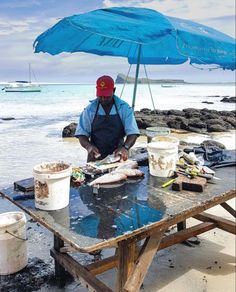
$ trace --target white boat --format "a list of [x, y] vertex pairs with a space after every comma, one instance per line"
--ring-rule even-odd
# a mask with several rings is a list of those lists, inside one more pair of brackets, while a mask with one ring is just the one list
[[9, 82], [7, 86], [6, 86], [1, 90], [4, 90], [6, 92], [41, 92], [41, 88], [39, 84], [31, 82], [31, 74], [32, 68], [31, 70], [31, 66], [29, 63], [29, 81], [17, 81]]
[[26, 81], [15, 81], [13, 82], [9, 82], [7, 86], [4, 88], [5, 92], [41, 92], [41, 88], [40, 85]]
[[167, 84], [161, 84], [161, 88], [162, 87], [166, 88], [175, 87], [175, 85]]

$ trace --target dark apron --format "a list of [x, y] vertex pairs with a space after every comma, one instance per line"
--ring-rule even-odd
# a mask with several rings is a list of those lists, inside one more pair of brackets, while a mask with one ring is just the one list
[[[122, 145], [124, 140], [125, 134], [124, 127], [118, 112], [115, 102], [114, 103], [116, 111], [116, 115], [108, 115], [110, 114], [102, 115], [97, 115], [100, 103], [98, 102], [94, 119], [91, 126], [91, 143], [97, 147], [101, 155], [98, 159], [103, 159], [108, 155], [113, 153], [115, 149], [116, 149]], [[91, 157], [88, 157], [88, 161], [92, 161]]]

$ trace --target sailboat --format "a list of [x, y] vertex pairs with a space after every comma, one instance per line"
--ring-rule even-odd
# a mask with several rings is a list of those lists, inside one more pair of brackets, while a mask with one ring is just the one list
[[31, 77], [32, 71], [30, 63], [29, 65], [29, 81], [17, 81], [9, 82], [8, 85], [2, 89], [6, 91], [4, 92], [41, 92], [41, 88], [39, 84], [35, 83], [31, 83]]

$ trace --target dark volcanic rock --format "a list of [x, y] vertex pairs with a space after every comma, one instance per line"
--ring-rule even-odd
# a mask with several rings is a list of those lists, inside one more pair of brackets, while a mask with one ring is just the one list
[[219, 124], [211, 124], [213, 125], [209, 125], [208, 128], [208, 132], [224, 132], [228, 130], [223, 126]]
[[15, 118], [11, 117], [7, 117], [3, 118], [5, 117], [0, 117], [1, 120], [9, 121], [10, 120], [15, 120]]
[[221, 149], [226, 149], [225, 145], [222, 144], [222, 143], [212, 140], [204, 140], [200, 145], [205, 147], [216, 146], [220, 148]]
[[226, 122], [232, 125], [232, 128], [236, 128], [236, 119], [230, 116], [228, 117], [223, 116], [222, 119]]
[[[187, 108], [182, 111], [178, 110], [151, 110], [146, 108], [139, 111], [135, 111], [135, 116], [138, 126], [140, 130], [146, 129], [148, 127], [169, 127], [169, 128], [185, 130], [198, 133], [205, 134], [208, 132], [224, 132], [230, 129], [236, 129], [236, 111], [222, 111], [210, 110], [206, 108], [202, 109]], [[75, 123], [71, 123], [63, 129], [62, 137], [74, 137], [75, 132], [77, 124]]]
[[77, 123], [72, 123], [70, 124], [64, 128], [62, 133], [62, 137], [74, 137], [75, 132], [77, 125]]
[[182, 116], [185, 116], [185, 113], [183, 111], [179, 110], [170, 110], [168, 111], [168, 115], [180, 116], [178, 117]]
[[186, 108], [188, 109], [183, 109], [184, 114], [185, 112], [185, 117], [188, 118], [194, 118], [199, 117], [200, 113], [200, 111], [196, 109], [192, 108]]
[[214, 104], [214, 102], [204, 101], [201, 102], [203, 103], [210, 104]]
[[236, 97], [235, 96], [233, 97], [228, 97], [230, 98], [225, 97], [221, 100], [219, 101], [223, 102], [232, 103], [236, 103]]
[[201, 128], [204, 129], [206, 128], [206, 124], [203, 122], [202, 122], [200, 118], [196, 118], [194, 119], [190, 119], [188, 125], [190, 127], [200, 128], [201, 130]]

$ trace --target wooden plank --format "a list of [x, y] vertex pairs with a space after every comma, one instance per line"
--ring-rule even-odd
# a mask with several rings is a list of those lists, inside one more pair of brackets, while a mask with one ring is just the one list
[[51, 249], [51, 256], [71, 274], [74, 278], [78, 278], [83, 286], [91, 291], [102, 292], [112, 292], [112, 290], [102, 282], [95, 277], [84, 267], [80, 264], [68, 254], [62, 254], [58, 252], [54, 249]]
[[165, 230], [163, 230], [156, 233], [151, 236], [150, 237], [147, 244], [146, 243], [145, 249], [142, 254], [135, 263], [134, 269], [132, 273], [126, 282], [123, 290], [119, 290], [119, 291], [134, 292], [138, 291], [140, 288], [143, 282], [144, 278], [155, 255], [161, 241], [164, 231]]
[[204, 222], [186, 229], [184, 229], [180, 231], [169, 235], [163, 238], [159, 246], [158, 250], [160, 250], [166, 248], [175, 244], [180, 243], [194, 236], [196, 236], [203, 233], [213, 229], [217, 227], [217, 224], [213, 222]]
[[135, 258], [135, 254], [136, 248], [135, 241], [125, 240], [118, 243], [117, 256], [118, 260], [117, 281], [116, 283], [117, 289], [116, 291], [121, 292], [123, 291], [123, 288], [132, 270], [133, 270]]
[[203, 212], [203, 213], [193, 216], [194, 218], [204, 222], [215, 222], [217, 225], [217, 227], [228, 232], [233, 233], [231, 234], [236, 234], [236, 226], [235, 222], [233, 222], [229, 220], [225, 219], [221, 217], [206, 213], [207, 212]]
[[[205, 222], [194, 226], [175, 233], [167, 236], [162, 239], [160, 244], [158, 248], [158, 250], [160, 250], [181, 242], [190, 238], [198, 235], [213, 229], [217, 227], [217, 224], [213, 222]], [[108, 258], [101, 260], [97, 261], [86, 266], [86, 267], [91, 273], [95, 275], [99, 274], [116, 267], [118, 266], [118, 257], [119, 256], [115, 255]], [[138, 251], [136, 251], [136, 255], [135, 258], [139, 257], [138, 256]]]
[[235, 219], [236, 217], [236, 211], [229, 205], [225, 202], [224, 202], [220, 204], [223, 208], [229, 212]]
[[118, 267], [118, 258], [117, 254], [112, 256], [111, 256], [107, 258], [96, 261], [90, 264], [85, 266], [87, 270], [88, 270], [94, 275], [100, 274], [105, 272], [116, 267]]

